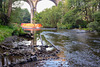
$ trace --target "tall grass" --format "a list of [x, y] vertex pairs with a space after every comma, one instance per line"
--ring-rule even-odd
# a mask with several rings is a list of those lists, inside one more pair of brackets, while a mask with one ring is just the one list
[[5, 26], [0, 25], [0, 43], [2, 41], [7, 37], [11, 36], [13, 31], [13, 29], [9, 28], [11, 27]]
[[6, 38], [10, 36], [15, 35], [20, 36], [18, 35], [26, 34], [20, 26], [19, 24], [9, 24], [11, 25], [7, 26], [0, 25], [0, 42], [4, 40]]

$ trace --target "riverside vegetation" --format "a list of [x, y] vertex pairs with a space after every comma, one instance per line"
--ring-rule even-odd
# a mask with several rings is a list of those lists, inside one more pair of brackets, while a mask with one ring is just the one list
[[27, 23], [31, 22], [30, 21], [30, 15], [27, 9], [22, 9], [19, 7], [14, 8], [16, 7], [12, 7], [13, 2], [17, 1], [19, 0], [0, 0], [0, 42], [4, 40], [6, 38], [10, 36], [15, 35], [23, 34], [25, 32], [21, 29], [20, 25], [22, 22]]
[[17, 25], [9, 26], [0, 25], [0, 43], [2, 41], [6, 38], [10, 36], [15, 35], [20, 36], [18, 35], [26, 34], [22, 29], [21, 27]]
[[37, 23], [41, 23], [44, 27], [50, 27], [65, 28], [69, 29], [76, 28], [83, 29], [92, 31], [93, 30], [100, 31], [100, 1], [98, 0], [63, 0], [57, 5], [59, 6], [55, 6], [49, 9], [47, 9], [40, 13], [36, 13], [34, 20], [36, 20]]

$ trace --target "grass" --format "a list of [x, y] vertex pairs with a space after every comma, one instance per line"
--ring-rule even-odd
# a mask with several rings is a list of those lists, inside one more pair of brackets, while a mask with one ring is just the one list
[[20, 36], [18, 35], [25, 34], [26, 34], [22, 29], [19, 24], [11, 24], [10, 26], [6, 26], [0, 25], [0, 42], [1, 42], [6, 38], [12, 36], [12, 34], [15, 35]]
[[5, 26], [0, 25], [0, 42], [4, 40], [6, 38], [12, 35], [13, 29], [9, 28], [11, 27]]

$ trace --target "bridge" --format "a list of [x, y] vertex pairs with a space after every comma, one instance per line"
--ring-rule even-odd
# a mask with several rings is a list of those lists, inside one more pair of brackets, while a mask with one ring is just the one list
[[[27, 3], [30, 5], [31, 11], [31, 18], [30, 16], [31, 23], [34, 23], [35, 25], [35, 21], [33, 20], [32, 20], [34, 16], [34, 12], [36, 12], [36, 6], [39, 1], [43, 1], [41, 0], [23, 0], [28, 2]], [[49, 0], [52, 1], [54, 4], [55, 2], [56, 7], [58, 4], [61, 0]]]

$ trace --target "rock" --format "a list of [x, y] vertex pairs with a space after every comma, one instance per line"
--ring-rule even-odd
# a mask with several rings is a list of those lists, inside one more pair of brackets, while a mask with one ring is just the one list
[[23, 64], [27, 63], [27, 61], [23, 59], [23, 60], [19, 62], [19, 64]]
[[19, 36], [26, 38], [33, 39], [34, 39], [33, 34], [31, 33], [28, 34], [28, 33], [24, 34], [20, 34]]
[[11, 63], [9, 66], [10, 67], [12, 67], [16, 64]]
[[6, 56], [7, 56], [11, 54], [8, 52], [4, 52], [3, 55]]
[[17, 45], [13, 44], [15, 42], [24, 40], [24, 39], [17, 36], [12, 36], [7, 38], [4, 40], [5, 41], [0, 44], [3, 45], [7, 47], [12, 48], [18, 45], [16, 44]]
[[32, 61], [37, 61], [37, 57], [35, 56], [31, 56]]

